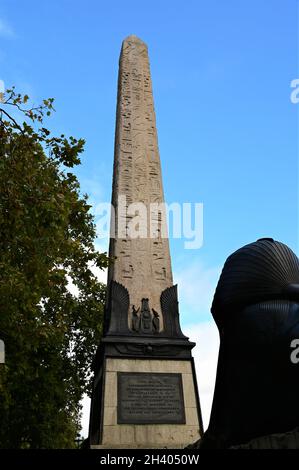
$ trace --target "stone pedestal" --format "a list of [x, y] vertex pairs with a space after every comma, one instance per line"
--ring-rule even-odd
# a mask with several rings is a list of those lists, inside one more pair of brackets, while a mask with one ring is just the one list
[[164, 321], [164, 330], [157, 332], [152, 331], [147, 334], [129, 328], [127, 320], [129, 305], [129, 294], [126, 288], [115, 281], [111, 281], [106, 312], [105, 333], [93, 363], [95, 378], [90, 423], [89, 439], [91, 447], [119, 448], [123, 447], [142, 448], [180, 448], [197, 441], [202, 432], [202, 425], [195, 370], [191, 350], [195, 346], [180, 330], [177, 294], [177, 287], [173, 286], [164, 290], [160, 298], [160, 308]]
[[[90, 446], [94, 448], [183, 448], [199, 439], [201, 426], [198, 402], [197, 388], [195, 380], [193, 360], [167, 360], [106, 358], [103, 367], [104, 380], [102, 387], [97, 390], [102, 396], [98, 397], [102, 402], [102, 416], [101, 431], [98, 436], [98, 443]], [[168, 378], [174, 376], [181, 379], [182, 387], [182, 404], [176, 403], [169, 419], [174, 419], [178, 407], [182, 406], [185, 422], [178, 424], [139, 424], [129, 423], [119, 424], [119, 409], [122, 405], [120, 401], [129, 398], [121, 395], [118, 385], [119, 378], [121, 373], [134, 373], [138, 380], [149, 374], [154, 374], [155, 378], [161, 376], [162, 382], [164, 377]], [[155, 395], [160, 395], [153, 388], [144, 386], [139, 394], [143, 397], [149, 393], [155, 400]], [[149, 405], [149, 400], [144, 402], [144, 407], [140, 407], [139, 416], [144, 412], [145, 407]], [[164, 403], [161, 407], [161, 415], [168, 405], [168, 403]], [[133, 404], [134, 398], [134, 388], [130, 400], [129, 404]]]

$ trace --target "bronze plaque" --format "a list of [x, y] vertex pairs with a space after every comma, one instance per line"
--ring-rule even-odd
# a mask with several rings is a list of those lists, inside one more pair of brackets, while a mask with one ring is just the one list
[[117, 373], [118, 385], [117, 395], [118, 399], [118, 413], [117, 420], [118, 424], [185, 424], [185, 411], [182, 382], [182, 378], [181, 374], [175, 373], [130, 373], [121, 372]]

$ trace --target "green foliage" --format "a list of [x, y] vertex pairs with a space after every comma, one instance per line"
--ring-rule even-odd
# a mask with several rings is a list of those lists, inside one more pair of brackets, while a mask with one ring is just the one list
[[[24, 108], [30, 97], [16, 94], [14, 88], [7, 91], [0, 112], [0, 338], [4, 339], [6, 348], [6, 365], [0, 364], [0, 448], [64, 448], [76, 446], [75, 440], [80, 427], [80, 403], [83, 393], [90, 393], [90, 365], [101, 336], [105, 287], [97, 281], [90, 268], [94, 265], [102, 269], [107, 266], [107, 256], [94, 250], [95, 227], [86, 196], [80, 197], [78, 180], [74, 174], [66, 171], [64, 167], [72, 167], [80, 163], [79, 155], [83, 152], [84, 143], [82, 139], [55, 137], [42, 125], [44, 116], [53, 112], [53, 99], [44, 100], [41, 106]], [[79, 296], [73, 295], [67, 287], [69, 278], [79, 291]], [[21, 125], [19, 115], [26, 119]]]

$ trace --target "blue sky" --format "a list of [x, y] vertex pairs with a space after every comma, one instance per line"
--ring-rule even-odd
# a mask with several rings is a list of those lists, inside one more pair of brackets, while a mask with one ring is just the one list
[[290, 82], [298, 76], [297, 1], [253, 0], [246, 2], [238, 0], [189, 0], [184, 2], [165, 0], [140, 1], [62, 0], [0, 0], [0, 77], [8, 87], [14, 83], [20, 91], [28, 93], [36, 102], [45, 97], [55, 97], [57, 114], [47, 122], [52, 131], [86, 138], [87, 143], [81, 166], [77, 171], [83, 192], [89, 193], [93, 203], [110, 201], [113, 156], [118, 60], [122, 39], [131, 34], [136, 34], [148, 44], [150, 57], [166, 202], [202, 202], [204, 206], [204, 244], [200, 250], [185, 250], [183, 240], [171, 240], [173, 270], [179, 285], [182, 324], [187, 327], [210, 320], [209, 306], [220, 269], [228, 255], [237, 248], [260, 237], [269, 236], [284, 242], [298, 253], [298, 160], [297, 156], [298, 106], [290, 102]]
[[[88, 192], [95, 203], [110, 200], [115, 118], [118, 59], [122, 40], [129, 34], [136, 34], [148, 44], [150, 57], [166, 202], [202, 202], [204, 206], [204, 244], [200, 250], [185, 250], [183, 240], [171, 240], [171, 250], [175, 277], [197, 264], [206, 272], [221, 267], [227, 256], [237, 248], [262, 236], [269, 236], [287, 243], [298, 253], [298, 222], [297, 106], [290, 101], [290, 82], [299, 75], [297, 64], [297, 1], [255, 0], [243, 3], [238, 0], [188, 1], [115, 2], [66, 0], [36, 1], [0, 0], [0, 77], [8, 87], [14, 83], [20, 91], [27, 92], [36, 101], [46, 97], [55, 97], [57, 114], [47, 124], [55, 131], [86, 138], [87, 143], [81, 166], [77, 171], [84, 192]], [[189, 323], [197, 313], [196, 305], [186, 305], [185, 320]], [[209, 311], [198, 312], [201, 319], [209, 318]]]

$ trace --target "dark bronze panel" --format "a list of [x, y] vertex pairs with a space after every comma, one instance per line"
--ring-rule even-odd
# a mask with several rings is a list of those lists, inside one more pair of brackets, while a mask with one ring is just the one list
[[120, 372], [117, 374], [118, 380], [118, 388], [117, 392], [118, 400], [118, 424], [185, 424], [185, 411], [182, 382], [182, 378], [181, 374], [175, 373], [128, 373]]

